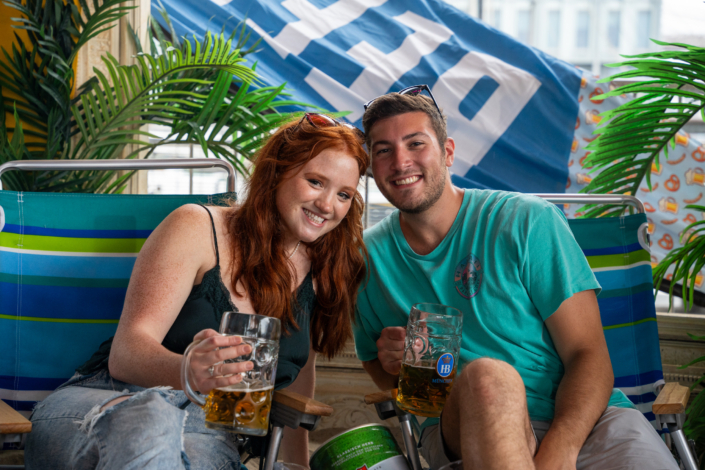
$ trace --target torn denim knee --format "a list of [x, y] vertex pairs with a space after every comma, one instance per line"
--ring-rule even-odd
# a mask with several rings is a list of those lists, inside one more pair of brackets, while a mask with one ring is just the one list
[[[124, 403], [128, 403], [133, 399], [144, 394], [156, 392], [168, 400], [174, 397], [171, 386], [158, 386], [138, 392], [130, 392], [126, 389], [112, 397], [94, 406], [86, 415], [80, 424], [80, 431], [90, 434], [97, 421], [108, 413], [113, 412], [118, 407]], [[120, 398], [126, 396], [130, 396], [130, 398], [103, 410], [101, 409], [113, 400]]]
[[[117, 469], [126, 464], [126, 468], [159, 468], [173, 468], [190, 469], [190, 463], [185, 451], [184, 433], [188, 412], [175, 406], [176, 394], [168, 387], [155, 387], [134, 393], [126, 390], [101, 401], [88, 412], [81, 423], [80, 429], [97, 448], [101, 448], [101, 458]], [[107, 404], [122, 397], [128, 398], [104, 409]]]

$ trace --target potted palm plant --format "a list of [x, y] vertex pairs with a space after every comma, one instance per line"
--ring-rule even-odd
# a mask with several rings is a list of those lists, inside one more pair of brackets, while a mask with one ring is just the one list
[[[241, 173], [246, 171], [246, 162], [270, 131], [292, 116], [279, 111], [285, 106], [305, 104], [288, 100], [283, 85], [276, 87], [257, 86], [255, 67], [244, 64], [244, 56], [258, 45], [242, 49], [249, 39], [244, 24], [229, 35], [207, 33], [203, 39], [181, 40], [174, 33], [168, 41], [155, 21], [149, 35], [150, 48], [143, 51], [139, 43], [136, 65], [121, 65], [110, 53], [102, 57], [107, 75], [94, 68], [95, 77], [77, 86], [72, 65], [79, 51], [92, 38], [110, 28], [132, 8], [123, 0], [96, 0], [89, 6], [85, 0], [74, 3], [68, 0], [6, 0], [4, 4], [17, 10], [21, 16], [13, 27], [27, 31], [27, 40], [18, 36], [10, 51], [4, 50], [0, 62], [0, 163], [24, 159], [98, 159], [119, 158], [128, 144], [131, 148], [125, 158], [149, 157], [159, 146], [176, 143], [201, 145], [205, 154], [229, 160]], [[10, 172], [3, 175], [3, 188], [25, 191], [120, 192], [131, 172], [120, 177], [104, 172], [78, 171], [70, 172], [45, 171], [41, 172]], [[146, 124], [167, 126], [167, 137], [158, 137], [147, 130]], [[5, 114], [14, 115], [14, 123], [9, 125]], [[161, 9], [168, 25], [168, 15]]]

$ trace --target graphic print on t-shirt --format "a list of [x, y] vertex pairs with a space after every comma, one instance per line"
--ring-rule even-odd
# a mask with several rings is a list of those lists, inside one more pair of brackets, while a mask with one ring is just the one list
[[482, 281], [483, 274], [480, 260], [475, 255], [470, 254], [459, 262], [455, 269], [454, 282], [457, 292], [462, 296], [467, 299], [471, 298], [478, 294]]

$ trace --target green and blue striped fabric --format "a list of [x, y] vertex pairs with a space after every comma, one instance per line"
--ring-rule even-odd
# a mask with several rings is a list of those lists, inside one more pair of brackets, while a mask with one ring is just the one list
[[617, 218], [587, 219], [571, 219], [569, 224], [578, 243], [582, 249], [602, 289], [598, 299], [603, 327], [615, 376], [615, 387], [621, 389], [655, 427], [656, 423], [651, 407], [656, 397], [654, 385], [663, 382], [663, 378], [652, 281], [652, 269], [645, 234], [647, 223], [645, 213]]
[[188, 203], [221, 203], [235, 196], [231, 194], [207, 196], [57, 194], [0, 191], [0, 397], [17, 410], [26, 412], [74, 373], [74, 369], [87, 360], [102, 342], [114, 334], [121, 313], [129, 279], [137, 255], [152, 230], [174, 209]]

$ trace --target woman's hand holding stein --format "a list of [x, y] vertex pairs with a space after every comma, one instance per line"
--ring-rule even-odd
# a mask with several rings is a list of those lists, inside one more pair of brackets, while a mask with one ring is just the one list
[[190, 377], [192, 385], [200, 392], [205, 395], [209, 394], [212, 389], [223, 388], [241, 382], [242, 378], [241, 372], [252, 370], [254, 364], [250, 361], [225, 363], [224, 361], [251, 354], [252, 348], [249, 344], [242, 344], [241, 336], [224, 336], [212, 329], [207, 329], [201, 331], [194, 336], [194, 343], [199, 343], [191, 350], [190, 369]]

